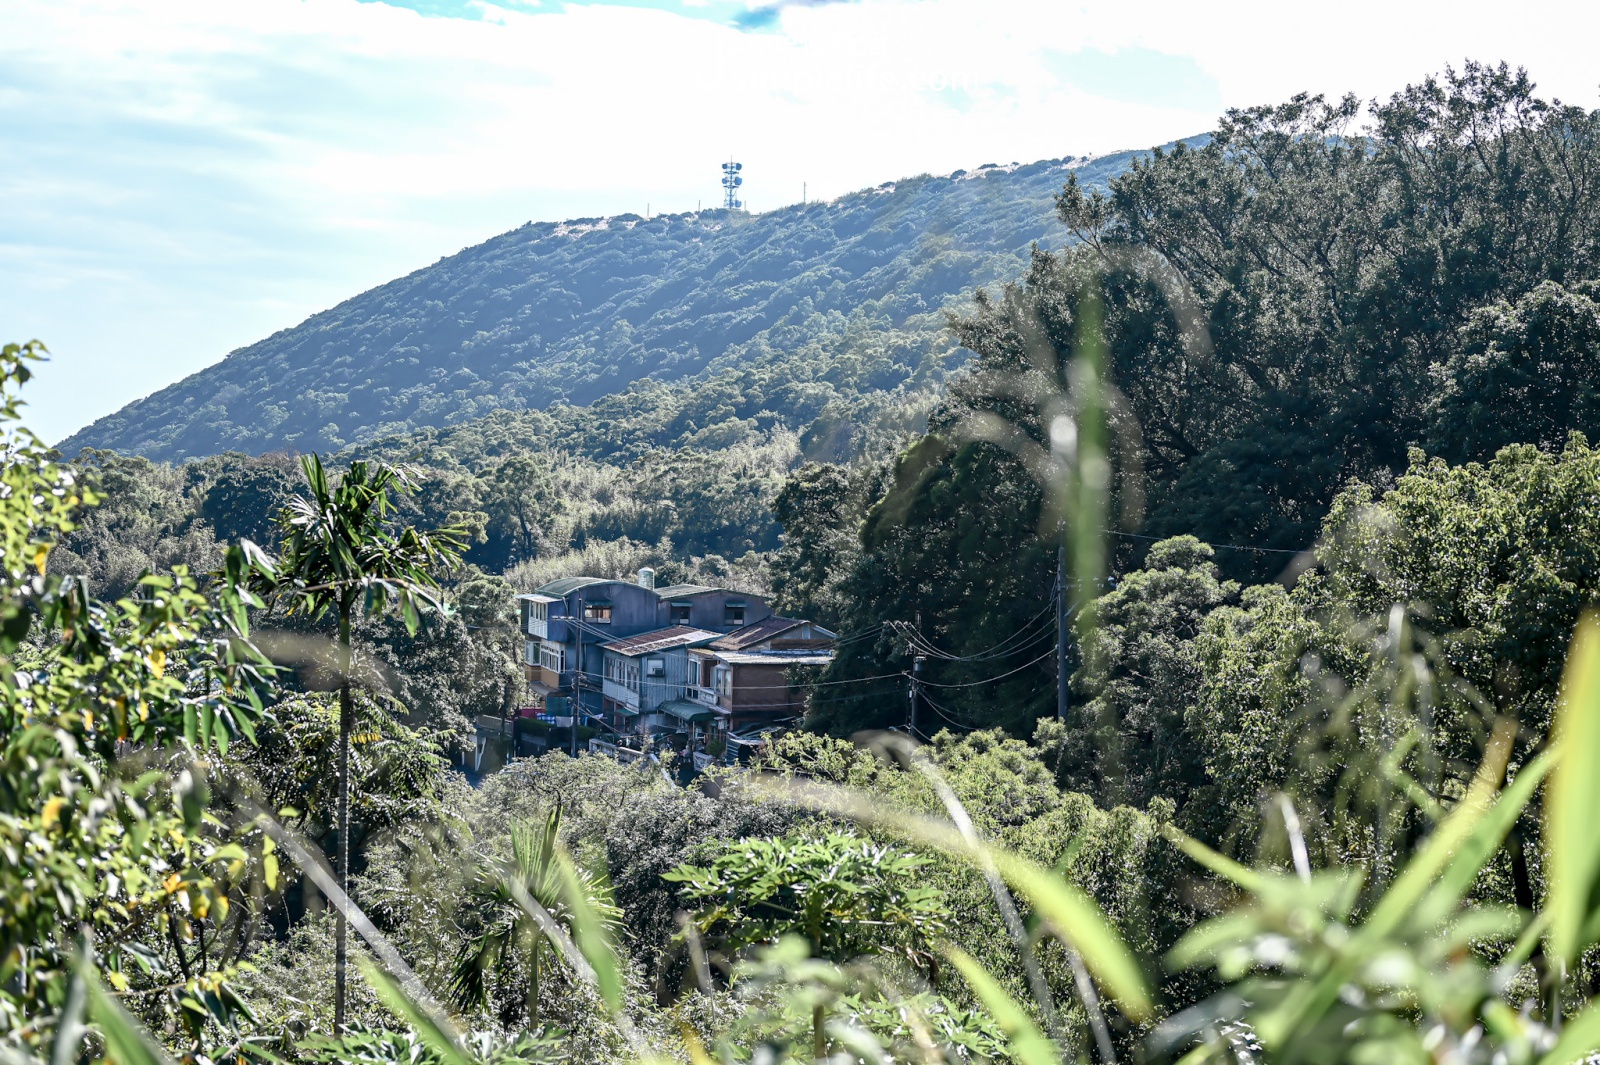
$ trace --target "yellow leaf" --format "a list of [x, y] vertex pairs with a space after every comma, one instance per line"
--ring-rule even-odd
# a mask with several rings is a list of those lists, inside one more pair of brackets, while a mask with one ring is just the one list
[[58, 825], [60, 818], [60, 813], [66, 802], [65, 797], [55, 796], [48, 800], [45, 804], [41, 814], [41, 827], [48, 829]]
[[49, 544], [41, 544], [36, 547], [34, 558], [34, 562], [37, 569], [40, 574], [44, 574], [46, 567], [47, 559], [50, 548]]
[[164, 650], [156, 649], [151, 652], [149, 656], [150, 667], [157, 677], [161, 677], [164, 673], [166, 654]]
[[182, 879], [178, 874], [174, 873], [169, 875], [162, 883], [163, 889], [169, 894], [177, 892], [182, 884]]

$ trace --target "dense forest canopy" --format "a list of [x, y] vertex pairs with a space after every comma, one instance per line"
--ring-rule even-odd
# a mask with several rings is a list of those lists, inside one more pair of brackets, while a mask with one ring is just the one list
[[[1088, 321], [1105, 347], [1109, 380], [1118, 390], [1118, 495], [1126, 502], [1146, 501], [1143, 517], [1111, 530], [1126, 569], [1158, 538], [1190, 534], [1216, 546], [1221, 575], [1248, 582], [1272, 578], [1317, 542], [1334, 500], [1355, 480], [1382, 492], [1409, 468], [1415, 446], [1457, 462], [1490, 460], [1507, 443], [1526, 442], [1559, 452], [1571, 431], [1600, 434], [1585, 368], [1597, 357], [1591, 279], [1600, 269], [1600, 114], [1539, 100], [1524, 73], [1471, 65], [1376, 102], [1369, 125], [1358, 126], [1358, 101], [1311, 98], [1229, 114], [1209, 142], [1140, 157], [1102, 193], [1068, 180], [1057, 211], [1081, 241], [1060, 253], [1037, 250], [1025, 275], [955, 322], [956, 333], [977, 358], [930, 417], [930, 435], [900, 456], [888, 492], [851, 514], [864, 530], [859, 553], [834, 577], [846, 630], [892, 623], [836, 661], [832, 681], [906, 670], [912, 652], [899, 627], [912, 625], [950, 658], [929, 665], [945, 688], [944, 711], [963, 724], [1001, 723], [986, 686], [969, 683], [1001, 672], [979, 656], [1049, 603], [1054, 558], [1039, 527], [1042, 492], [1035, 478], [1012, 452], [973, 437], [989, 416], [1049, 447], [1048, 402], [1026, 389], [1066, 389], [1066, 362]], [[1019, 719], [1052, 711], [1051, 660], [1033, 644], [1015, 649], [1006, 683], [1035, 695], [1025, 704], [1008, 688], [999, 703]], [[858, 698], [842, 716], [821, 716], [834, 731], [903, 720], [903, 698]], [[810, 525], [794, 528], [791, 539], [829, 535]]]

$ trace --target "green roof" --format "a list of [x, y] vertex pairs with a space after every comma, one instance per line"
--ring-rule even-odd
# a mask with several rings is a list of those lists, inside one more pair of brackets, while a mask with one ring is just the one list
[[579, 576], [566, 578], [548, 583], [537, 590], [540, 594], [557, 597], [563, 597], [578, 589], [597, 584], [612, 583], [611, 579]]
[[719, 590], [713, 587], [690, 584], [679, 584], [655, 589], [657, 595], [665, 600], [676, 597], [689, 597]]
[[661, 704], [659, 710], [687, 723], [701, 722], [710, 720], [715, 716], [713, 711], [699, 703], [683, 699], [674, 699]]

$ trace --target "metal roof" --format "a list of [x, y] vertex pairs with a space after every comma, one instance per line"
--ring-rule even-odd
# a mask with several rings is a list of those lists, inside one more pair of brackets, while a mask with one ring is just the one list
[[717, 633], [685, 626], [673, 626], [602, 644], [603, 649], [630, 657], [711, 641], [719, 637]]
[[804, 620], [781, 617], [774, 615], [762, 620], [735, 630], [714, 642], [711, 646], [717, 650], [739, 651], [746, 647], [759, 643], [804, 624]]
[[657, 595], [664, 599], [690, 597], [721, 590], [713, 587], [690, 584], [679, 584], [655, 589]]
[[572, 592], [582, 588], [597, 584], [615, 583], [614, 579], [580, 576], [575, 576], [551, 582], [537, 589], [538, 593], [554, 597], [564, 597]]
[[658, 709], [684, 722], [691, 723], [710, 720], [716, 716], [716, 712], [701, 704], [682, 699], [674, 699], [662, 703]]
[[798, 649], [780, 651], [746, 652], [716, 651], [716, 658], [730, 665], [778, 665], [785, 666], [808, 665], [825, 665], [831, 662], [834, 656], [831, 650], [825, 651]]
[[522, 601], [528, 601], [538, 603], [550, 603], [563, 601], [562, 597], [536, 593], [515, 595], [515, 599]]

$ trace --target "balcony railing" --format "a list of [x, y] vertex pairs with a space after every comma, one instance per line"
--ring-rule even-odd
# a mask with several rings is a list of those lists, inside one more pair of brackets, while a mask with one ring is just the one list
[[634, 709], [639, 707], [639, 693], [619, 682], [606, 678], [603, 683], [603, 694], [608, 698]]

